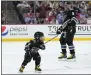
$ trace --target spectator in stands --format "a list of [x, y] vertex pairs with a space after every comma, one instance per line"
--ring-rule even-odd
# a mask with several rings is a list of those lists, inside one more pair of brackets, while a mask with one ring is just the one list
[[1, 24], [5, 24], [5, 19], [6, 21], [5, 15], [2, 10], [1, 12]]
[[43, 24], [46, 17], [46, 12], [45, 5], [42, 3], [40, 7], [37, 7], [36, 12], [40, 14], [39, 15], [40, 23]]
[[[64, 8], [66, 9], [64, 10], [68, 10], [65, 8], [69, 7], [67, 5], [67, 1], [15, 1], [18, 2], [16, 6], [18, 6], [15, 8], [18, 8], [20, 12], [19, 15], [22, 14], [20, 15], [24, 17], [23, 21], [25, 21], [24, 24], [26, 21], [26, 24], [62, 24], [64, 17], [63, 12], [65, 11], [61, 9]], [[71, 1], [73, 6], [79, 11], [81, 12], [77, 13], [77, 18], [79, 21], [79, 23], [84, 24], [88, 23], [87, 22], [86, 20], [91, 17], [91, 1]], [[4, 22], [5, 18], [6, 17], [2, 17], [2, 23]], [[4, 16], [3, 14], [2, 16]]]
[[49, 24], [55, 24], [56, 21], [55, 14], [54, 12], [56, 11], [53, 9], [51, 9], [46, 16], [46, 23]]
[[87, 14], [88, 14], [88, 18], [91, 18], [91, 9], [88, 9]]
[[80, 24], [87, 24], [87, 17], [86, 19], [87, 16], [85, 12], [82, 12], [80, 15]]
[[34, 24], [34, 13], [33, 15], [32, 10], [30, 10], [30, 12], [24, 15], [25, 20], [26, 24]]
[[62, 24], [63, 22], [63, 14], [61, 10], [57, 15], [56, 20], [56, 24]]
[[88, 3], [88, 7], [87, 12], [88, 18], [91, 18], [91, 1], [89, 2]]
[[63, 10], [64, 12], [64, 7], [60, 7], [58, 12], [57, 13], [56, 20], [56, 24], [62, 24], [64, 19]]
[[22, 2], [18, 4], [17, 7], [25, 8], [26, 7], [30, 7], [30, 5], [26, 2], [28, 1], [20, 1]]

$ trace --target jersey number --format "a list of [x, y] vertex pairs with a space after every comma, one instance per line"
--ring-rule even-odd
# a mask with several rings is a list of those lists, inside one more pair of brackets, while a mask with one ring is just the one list
[[74, 12], [72, 12], [73, 17], [74, 16]]

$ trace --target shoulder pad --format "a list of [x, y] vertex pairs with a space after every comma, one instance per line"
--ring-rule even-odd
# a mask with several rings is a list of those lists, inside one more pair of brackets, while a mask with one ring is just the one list
[[32, 43], [36, 43], [36, 41], [34, 40], [29, 41]]

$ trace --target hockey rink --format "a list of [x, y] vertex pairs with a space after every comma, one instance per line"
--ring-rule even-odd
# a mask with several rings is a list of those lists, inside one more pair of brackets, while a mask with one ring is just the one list
[[[58, 60], [58, 56], [60, 55], [61, 47], [59, 42], [50, 42], [46, 44], [46, 50], [42, 51], [44, 50], [40, 50], [39, 52], [41, 56], [41, 67], [42, 71], [41, 73], [35, 72], [34, 67], [35, 69], [34, 61], [32, 60], [26, 67], [23, 74], [38, 74], [36, 73], [41, 74], [91, 74], [91, 41], [74, 41], [74, 43], [76, 50], [76, 61], [64, 61]], [[19, 74], [19, 72], [18, 71], [24, 58], [24, 52], [25, 54], [24, 47], [26, 42], [2, 42], [2, 74]], [[68, 51], [68, 55], [69, 55], [69, 51], [67, 50]]]

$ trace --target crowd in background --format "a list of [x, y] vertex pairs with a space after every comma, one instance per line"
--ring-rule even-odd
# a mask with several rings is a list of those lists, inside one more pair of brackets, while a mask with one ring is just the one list
[[[17, 5], [16, 5], [17, 7], [21, 13], [23, 17], [26, 24], [62, 24], [64, 20], [65, 17], [64, 12], [66, 9], [67, 5], [67, 1], [19, 1]], [[91, 20], [91, 2], [89, 1], [70, 1], [72, 2], [72, 6], [73, 6], [77, 8], [78, 8], [77, 18], [79, 22], [79, 24], [85, 24], [89, 23], [86, 21]]]
[[5, 14], [4, 15], [3, 11], [1, 11], [1, 24], [4, 24], [6, 19]]

